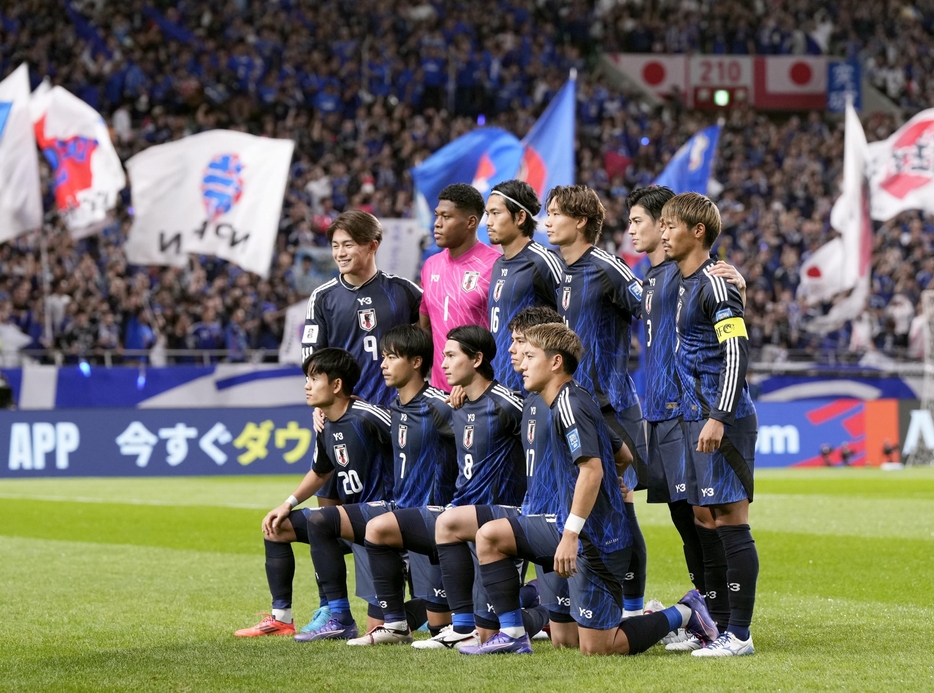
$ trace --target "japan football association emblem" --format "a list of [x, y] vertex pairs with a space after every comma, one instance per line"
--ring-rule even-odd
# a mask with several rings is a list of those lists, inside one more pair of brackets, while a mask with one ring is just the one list
[[530, 444], [534, 442], [535, 435], [536, 421], [533, 419], [528, 421], [527, 430], [527, 439]]
[[401, 424], [398, 429], [398, 444], [399, 448], [405, 448], [407, 440], [407, 426]]
[[463, 436], [463, 447], [469, 450], [472, 446], [474, 441], [474, 425], [469, 425], [465, 426]]
[[368, 332], [374, 329], [377, 324], [375, 309], [371, 308], [358, 311], [358, 321], [360, 328]]
[[562, 305], [563, 309], [567, 310], [569, 306], [570, 302], [571, 292], [571, 287], [563, 287], [562, 298]]
[[498, 280], [495, 285], [493, 293], [493, 300], [499, 302], [500, 298], [505, 281], [506, 280]]
[[651, 310], [652, 298], [654, 291], [648, 291], [645, 295], [645, 307], [646, 305], [645, 312], [650, 314]]
[[346, 444], [341, 444], [333, 446], [334, 455], [337, 462], [340, 466], [345, 467], [349, 464], [349, 453], [348, 455]]
[[464, 275], [462, 283], [462, 287], [465, 292], [469, 292], [476, 289], [479, 283], [480, 273], [479, 271], [467, 271]]

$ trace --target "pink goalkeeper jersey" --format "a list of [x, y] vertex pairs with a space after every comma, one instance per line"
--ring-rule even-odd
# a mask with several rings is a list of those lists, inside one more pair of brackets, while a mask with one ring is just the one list
[[428, 315], [431, 324], [434, 352], [434, 360], [431, 375], [431, 385], [446, 390], [451, 390], [441, 369], [446, 334], [453, 328], [464, 325], [478, 325], [488, 328], [488, 293], [493, 265], [500, 253], [479, 241], [468, 252], [453, 260], [447, 249], [430, 257], [422, 267], [421, 280], [424, 293], [419, 312]]

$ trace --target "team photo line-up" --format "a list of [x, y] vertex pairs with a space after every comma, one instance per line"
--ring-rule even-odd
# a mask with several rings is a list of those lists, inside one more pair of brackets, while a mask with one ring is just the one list
[[[293, 635], [296, 641], [345, 640], [348, 645], [407, 644], [419, 649], [454, 649], [463, 654], [532, 653], [531, 638], [550, 638], [554, 647], [579, 648], [583, 654], [637, 654], [660, 642], [668, 649], [707, 658], [753, 654], [751, 625], [759, 563], [748, 519], [758, 419], [745, 382], [748, 342], [744, 320], [745, 282], [735, 268], [710, 257], [722, 223], [717, 206], [704, 195], [643, 187], [629, 194], [629, 231], [637, 251], [646, 253], [651, 265], [641, 282], [622, 259], [597, 247], [606, 212], [596, 193], [585, 186], [556, 186], [546, 197], [543, 227], [556, 252], [533, 240], [542, 203], [527, 183], [511, 180], [494, 185], [486, 203], [477, 189], [462, 183], [442, 189], [435, 210], [434, 239], [441, 250], [423, 263], [420, 285], [378, 270], [375, 257], [383, 233], [376, 217], [361, 211], [343, 212], [326, 232], [340, 274], [310, 295], [302, 340], [306, 403], [314, 409], [316, 439], [313, 465], [291, 495], [262, 519], [271, 614], [236, 636]], [[633, 492], [645, 489], [648, 503], [666, 503], [682, 542], [690, 590], [668, 609], [656, 600], [645, 602], [647, 548], [635, 513]], [[320, 601], [310, 622], [297, 631], [291, 610], [296, 541], [310, 546]], [[635, 319], [644, 321], [646, 393], [641, 403], [627, 368]], [[368, 603], [366, 629], [359, 629], [351, 613], [345, 555], [354, 554], [356, 595]], [[477, 230], [485, 214], [490, 241], [500, 252], [477, 240]], [[413, 639], [413, 632], [427, 625], [429, 638]], [[318, 508], [297, 508], [316, 495]], [[530, 562], [538, 577], [525, 581]]]

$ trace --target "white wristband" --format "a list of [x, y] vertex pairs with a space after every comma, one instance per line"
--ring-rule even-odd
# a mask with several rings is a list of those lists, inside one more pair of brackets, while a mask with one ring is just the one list
[[299, 502], [294, 495], [290, 495], [287, 500], [286, 502], [290, 505], [291, 508], [295, 508], [299, 503]]
[[583, 529], [586, 519], [570, 513], [565, 524], [565, 529], [579, 535]]

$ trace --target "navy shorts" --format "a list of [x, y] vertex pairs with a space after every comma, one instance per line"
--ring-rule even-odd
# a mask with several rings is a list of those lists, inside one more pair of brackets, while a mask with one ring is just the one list
[[633, 462], [627, 469], [623, 477], [626, 484], [631, 490], [640, 490], [648, 487], [648, 474], [646, 466], [646, 436], [641, 407], [638, 403], [621, 412], [617, 412], [610, 407], [603, 407], [602, 413], [607, 424], [626, 444], [633, 456]]
[[[476, 554], [476, 547], [474, 542], [469, 543], [473, 561], [474, 577], [473, 598], [475, 619], [479, 627], [499, 630], [499, 621], [492, 606], [489, 602], [488, 595], [480, 577], [479, 563]], [[499, 505], [481, 505], [476, 507], [478, 527], [482, 527], [485, 523], [499, 519], [518, 517], [520, 511], [519, 507]], [[521, 572], [521, 560], [517, 565], [517, 570]]]
[[602, 630], [617, 628], [622, 619], [623, 611], [623, 583], [631, 560], [631, 546], [608, 554], [600, 552], [588, 542], [581, 542], [582, 547], [577, 559], [578, 572], [569, 579], [571, 607], [571, 615], [580, 627]]
[[646, 422], [648, 487], [647, 498], [648, 503], [667, 503], [681, 501], [687, 499], [684, 442], [684, 436], [680, 421], [674, 419], [660, 422]]
[[409, 567], [412, 583], [412, 593], [414, 598], [422, 598], [434, 605], [447, 607], [447, 603], [439, 565], [433, 564], [428, 556], [413, 551], [408, 554], [409, 560]]
[[510, 518], [519, 556], [536, 564], [537, 583], [542, 606], [548, 610], [551, 620], [559, 622], [570, 622], [570, 597], [568, 580], [557, 575], [553, 570], [554, 552], [560, 540], [560, 535], [556, 529], [556, 515], [528, 515]]
[[719, 449], [712, 453], [701, 453], [696, 451], [700, 433], [707, 421], [683, 422], [687, 493], [687, 499], [690, 504], [703, 506], [720, 505], [746, 500], [752, 502], [754, 487], [754, 464], [758, 425], [758, 417], [754, 414], [735, 421], [734, 425], [725, 425], [723, 438]]

